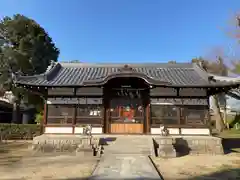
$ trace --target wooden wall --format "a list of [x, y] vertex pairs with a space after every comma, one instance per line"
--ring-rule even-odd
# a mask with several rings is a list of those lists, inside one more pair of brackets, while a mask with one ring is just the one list
[[[47, 116], [48, 120], [46, 120], [45, 126], [52, 125], [50, 124], [60, 126], [70, 125], [74, 127], [77, 125], [90, 123], [95, 125], [109, 127], [109, 132], [111, 128], [107, 121], [108, 110], [109, 106], [104, 99], [104, 89], [99, 87], [84, 87], [80, 88], [52, 88], [48, 89], [48, 93], [47, 106], [49, 106], [48, 111], [55, 106], [60, 106], [59, 117], [49, 116], [53, 112], [49, 112]], [[145, 98], [148, 97], [148, 102], [146, 99], [146, 116], [147, 118], [143, 128], [141, 127], [145, 133], [150, 131], [150, 127], [159, 126], [154, 119], [152, 115], [152, 108], [153, 106], [161, 108], [164, 106], [170, 106], [177, 109], [177, 114], [175, 118], [169, 114], [169, 117], [159, 117], [163, 119], [159, 123], [167, 122], [173, 122], [171, 123], [167, 124], [171, 127], [203, 127], [207, 126], [208, 101], [207, 90], [202, 88], [171, 88], [157, 87], [149, 90], [149, 94], [144, 95]], [[206, 113], [206, 118], [204, 115], [204, 121], [195, 119], [186, 118], [185, 113], [191, 111], [199, 112], [199, 114]], [[98, 115], [94, 118], [86, 115], [82, 112], [86, 112], [90, 114], [90, 111], [95, 111], [101, 111], [100, 115]], [[108, 93], [105, 93], [108, 98], [110, 98]], [[66, 108], [68, 110], [65, 112]], [[176, 118], [176, 121], [173, 119]]]

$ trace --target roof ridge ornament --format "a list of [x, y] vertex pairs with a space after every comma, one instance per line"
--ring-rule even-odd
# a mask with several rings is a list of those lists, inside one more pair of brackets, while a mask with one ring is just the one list
[[123, 66], [123, 67], [118, 69], [118, 72], [136, 72], [136, 70], [130, 66], [126, 64]]
[[53, 60], [50, 60], [50, 63], [46, 70], [46, 72], [49, 72], [56, 64], [57, 63]]

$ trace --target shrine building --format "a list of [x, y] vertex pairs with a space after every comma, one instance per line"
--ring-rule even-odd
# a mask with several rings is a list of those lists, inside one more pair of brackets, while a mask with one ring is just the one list
[[44, 119], [42, 123], [43, 133], [50, 134], [82, 134], [83, 130], [86, 125], [92, 125], [92, 134], [160, 134], [160, 126], [164, 125], [172, 135], [211, 135], [211, 125], [209, 111], [209, 97], [215, 94], [228, 91], [239, 87], [239, 82], [223, 82], [215, 79], [198, 65], [193, 63], [179, 63], [175, 64], [161, 63], [131, 64], [108, 64], [68, 63], [55, 63], [44, 73], [39, 75], [29, 76], [16, 76], [14, 83], [16, 86], [23, 87], [36, 94], [38, 94], [45, 100], [44, 111]]

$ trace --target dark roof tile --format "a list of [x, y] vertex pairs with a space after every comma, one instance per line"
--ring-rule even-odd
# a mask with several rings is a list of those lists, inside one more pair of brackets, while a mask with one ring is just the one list
[[[124, 67], [124, 64], [98, 64], [76, 63], [58, 63], [51, 70], [45, 73], [40, 75], [30, 76], [21, 76], [17, 77], [16, 83], [21, 84], [29, 85], [48, 86], [81, 86], [86, 81], [97, 79], [105, 78], [109, 75], [113, 73], [117, 73], [120, 68]], [[164, 63], [154, 64], [149, 63], [145, 64], [129, 64], [128, 66], [132, 68], [135, 72], [144, 74], [146, 76], [155, 80], [167, 82], [174, 86], [203, 86], [209, 84], [208, 78], [208, 74], [203, 70], [195, 64], [187, 63], [170, 64]]]

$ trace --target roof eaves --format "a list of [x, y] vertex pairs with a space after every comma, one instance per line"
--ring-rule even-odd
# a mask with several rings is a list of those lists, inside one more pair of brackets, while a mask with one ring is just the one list
[[236, 77], [223, 76], [217, 75], [216, 75], [209, 73], [209, 75], [213, 76], [214, 79], [218, 81], [227, 82], [240, 82], [240, 76]]
[[170, 85], [171, 87], [182, 88], [225, 88], [223, 87], [238, 88], [240, 86], [240, 82], [217, 82], [213, 83], [199, 84], [191, 84], [185, 85], [183, 86], [182, 84]]
[[16, 74], [16, 77], [14, 81], [14, 83], [20, 83], [20, 81], [24, 81], [34, 79], [38, 79], [45, 80], [49, 81], [54, 78], [62, 67], [60, 63], [56, 63], [52, 68], [44, 73], [30, 76], [17, 76]]

